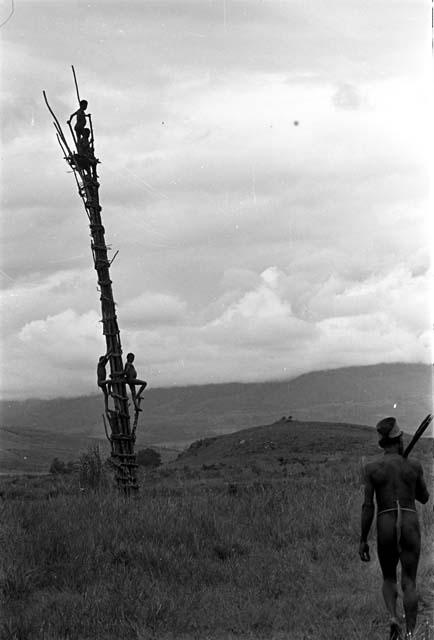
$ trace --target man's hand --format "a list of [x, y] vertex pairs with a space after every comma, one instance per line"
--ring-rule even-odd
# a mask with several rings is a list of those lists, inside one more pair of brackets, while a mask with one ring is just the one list
[[360, 559], [364, 562], [370, 562], [369, 546], [367, 542], [360, 542], [359, 549], [359, 553]]

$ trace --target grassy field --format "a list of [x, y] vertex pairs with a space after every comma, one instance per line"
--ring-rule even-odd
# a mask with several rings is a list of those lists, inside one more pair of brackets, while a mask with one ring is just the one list
[[[219, 448], [220, 466], [209, 461], [209, 447], [201, 445], [175, 462], [167, 464], [143, 478], [139, 497], [124, 501], [108, 486], [96, 492], [80, 491], [77, 476], [4, 478], [1, 483], [1, 590], [3, 601], [2, 640], [148, 640], [191, 639], [338, 640], [387, 638], [387, 618], [381, 598], [380, 577], [375, 551], [375, 537], [371, 535], [372, 563], [361, 563], [357, 555], [361, 498], [359, 451], [356, 446], [336, 456], [336, 431], [327, 456], [325, 427], [317, 426], [317, 434], [325, 432], [321, 455], [300, 457], [300, 450], [283, 454], [278, 445], [281, 426], [270, 425], [266, 432], [251, 430], [227, 442], [227, 457], [221, 439], [210, 444]], [[418, 639], [434, 640], [433, 617], [434, 568], [432, 563], [433, 499], [420, 512], [424, 550], [419, 573], [420, 607]], [[249, 443], [255, 459], [238, 455], [238, 468], [234, 462], [233, 446], [242, 441]], [[265, 433], [275, 459], [260, 456], [253, 443], [263, 444]], [[418, 451], [427, 473], [432, 472], [431, 453], [427, 444]], [[200, 464], [199, 449], [207, 450], [208, 459]]]

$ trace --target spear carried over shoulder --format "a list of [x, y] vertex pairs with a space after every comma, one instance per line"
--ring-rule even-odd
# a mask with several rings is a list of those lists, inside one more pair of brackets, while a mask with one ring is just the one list
[[407, 458], [417, 442], [419, 440], [430, 424], [433, 418], [433, 414], [428, 414], [424, 419], [414, 434], [411, 440], [404, 451], [403, 456], [405, 458]]

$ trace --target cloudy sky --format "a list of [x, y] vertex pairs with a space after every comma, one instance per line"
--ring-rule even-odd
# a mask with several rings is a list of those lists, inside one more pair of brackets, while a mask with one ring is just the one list
[[1, 281], [2, 289], [2, 398], [70, 396], [95, 393], [95, 367], [98, 356], [105, 351], [86, 215], [67, 164], [63, 160], [42, 95], [43, 88], [62, 123], [77, 107], [71, 65], [75, 66], [82, 96], [88, 100], [95, 131], [106, 239], [118, 254], [111, 271], [124, 352], [135, 351], [138, 373], [154, 387], [210, 382], [282, 379], [311, 370], [383, 362], [430, 362], [429, 186], [431, 31], [430, 3], [418, 0], [328, 0], [245, 0], [75, 1], [1, 0], [2, 213]]

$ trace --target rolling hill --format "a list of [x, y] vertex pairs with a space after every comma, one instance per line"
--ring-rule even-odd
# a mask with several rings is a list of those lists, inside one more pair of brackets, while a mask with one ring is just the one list
[[[283, 416], [293, 416], [294, 420], [374, 425], [384, 415], [395, 415], [406, 431], [411, 433], [426, 414], [432, 410], [432, 369], [429, 365], [396, 363], [344, 368], [309, 373], [291, 380], [260, 383], [234, 383], [151, 389], [147, 390], [137, 446], [152, 444], [181, 449], [197, 439], [274, 422]], [[55, 455], [64, 459], [76, 458], [79, 451], [95, 440], [105, 442], [101, 416], [103, 403], [99, 395], [78, 398], [43, 400], [5, 401], [0, 402], [1, 427], [0, 434], [0, 466], [2, 470], [43, 471]]]
[[194, 442], [168, 465], [172, 468], [188, 468], [202, 471], [222, 469], [226, 467], [234, 471], [244, 471], [257, 465], [261, 466], [261, 476], [266, 476], [280, 467], [300, 471], [304, 466], [342, 459], [356, 459], [363, 455], [374, 456], [379, 453], [373, 428], [359, 425], [313, 421], [306, 422], [282, 419], [275, 423], [246, 429], [229, 434], [202, 439]]

